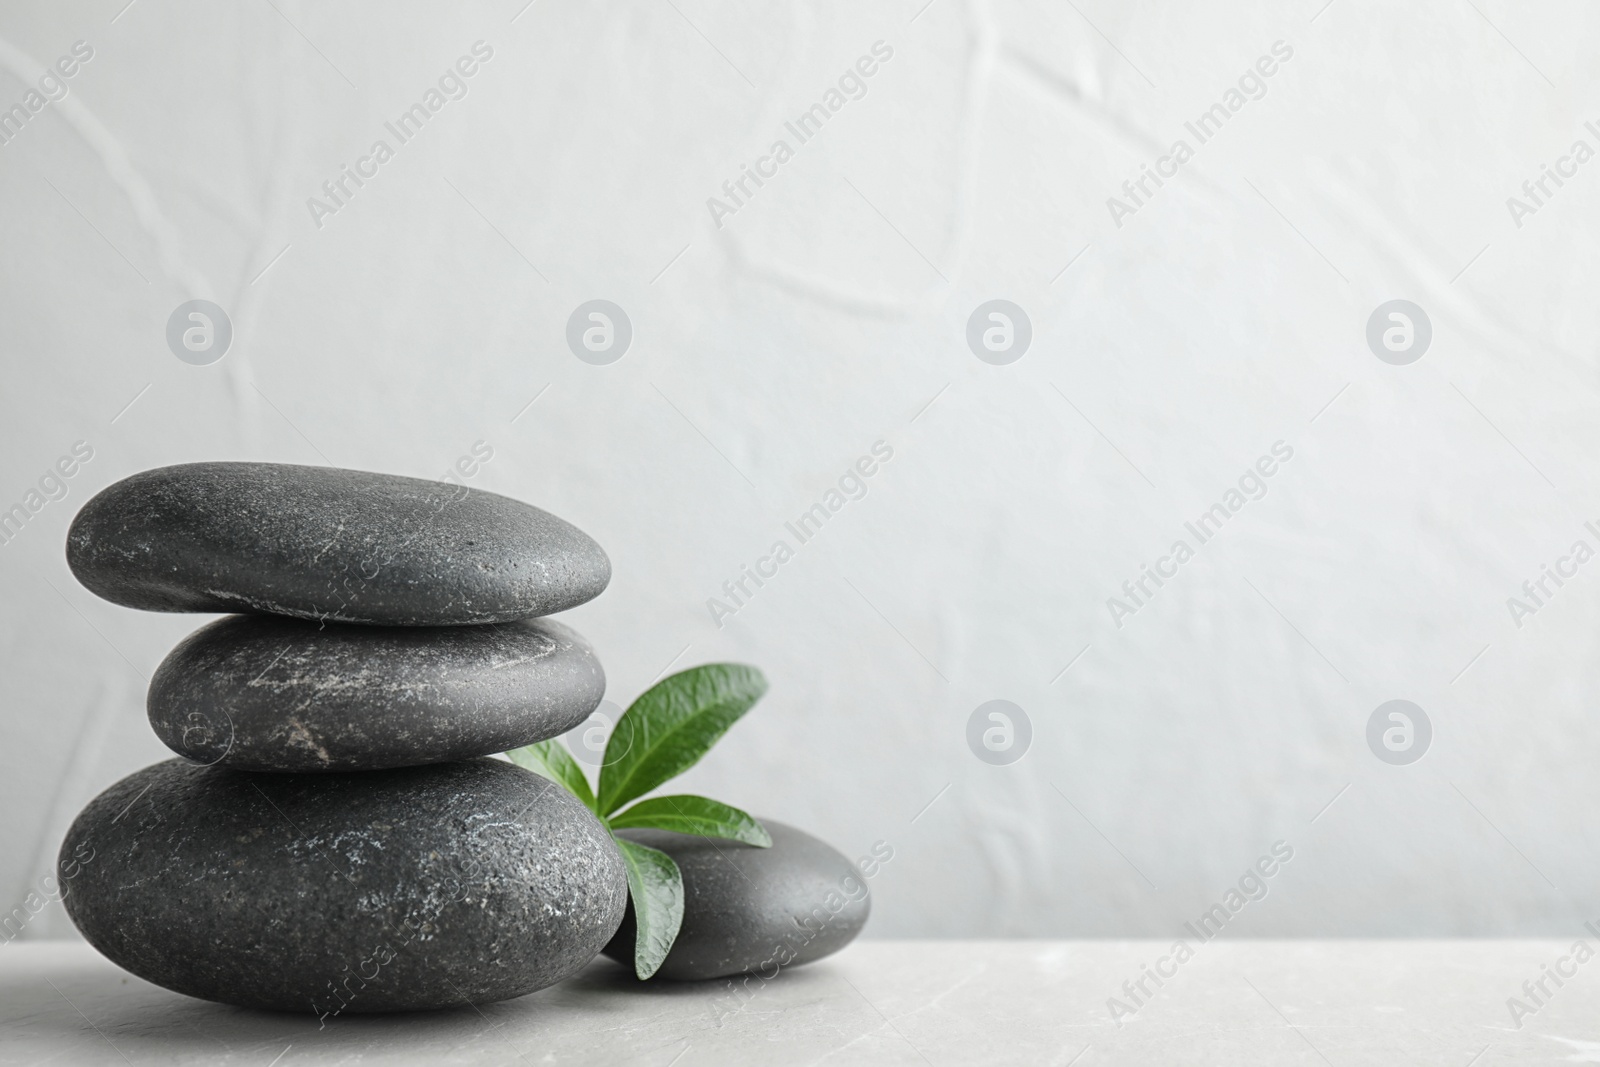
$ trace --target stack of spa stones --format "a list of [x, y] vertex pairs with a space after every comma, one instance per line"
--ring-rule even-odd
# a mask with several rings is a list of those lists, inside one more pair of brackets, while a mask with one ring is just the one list
[[108, 487], [83, 507], [68, 535], [68, 562], [83, 586], [120, 606], [163, 612], [237, 612], [189, 635], [160, 665], [149, 688], [147, 713], [159, 738], [181, 756], [135, 773], [101, 794], [79, 815], [60, 851], [67, 909], [80, 930], [108, 958], [141, 977], [181, 993], [242, 1006], [338, 1014], [479, 1004], [525, 994], [575, 973], [607, 943], [622, 921], [628, 888], [620, 854], [603, 826], [565, 790], [492, 754], [559, 735], [584, 721], [603, 697], [605, 678], [590, 646], [573, 630], [541, 617], [588, 601], [606, 588], [611, 566], [600, 546], [573, 525], [525, 503], [462, 486], [347, 470], [255, 463], [197, 463], [145, 471]]

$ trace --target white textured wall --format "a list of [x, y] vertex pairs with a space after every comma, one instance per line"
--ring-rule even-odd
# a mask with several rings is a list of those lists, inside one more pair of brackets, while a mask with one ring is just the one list
[[[101, 0], [0, 8], [0, 108], [22, 100], [43, 65], [87, 41], [94, 56], [0, 152], [0, 508], [11, 506], [80, 439], [94, 455], [0, 552], [0, 659], [6, 672], [0, 762], [0, 906], [24, 900], [80, 805], [116, 778], [166, 755], [143, 718], [146, 677], [199, 618], [145, 615], [97, 601], [73, 582], [62, 555], [72, 513], [99, 487], [142, 468], [198, 459], [277, 459], [437, 477], [481, 439], [494, 453], [470, 483], [536, 503], [586, 528], [613, 556], [612, 587], [568, 618], [595, 642], [622, 704], [670, 665], [729, 659], [760, 664], [774, 688], [687, 785], [818, 832], [854, 856], [883, 839], [895, 854], [875, 879], [874, 935], [1166, 935], [1216, 901], [1278, 839], [1295, 854], [1232, 929], [1252, 934], [1563, 934], [1597, 914], [1600, 562], [1590, 562], [1518, 628], [1505, 601], [1600, 519], [1598, 159], [1516, 223], [1505, 201], [1580, 138], [1600, 149], [1594, 5], [1473, 0], [1181, 4], [962, 2], [740, 4], [718, 0], [427, 4]], [[338, 213], [314, 222], [306, 203], [480, 39], [494, 56]], [[1120, 629], [1105, 603], [1280, 440], [1294, 457]], [[706, 605], [880, 439], [894, 457], [720, 629]], [[168, 314], [192, 297], [216, 301], [232, 317], [233, 348], [214, 366], [180, 363], [163, 340]], [[563, 341], [568, 314], [595, 297], [621, 304], [635, 327], [631, 349], [609, 367], [581, 363]], [[1368, 714], [1394, 697], [1426, 708], [1435, 738], [1420, 763], [1386, 766], [1365, 743]], [[1420, 362], [1392, 367], [1366, 348], [1367, 316], [1392, 297], [1426, 308], [1435, 336]], [[1035, 337], [1020, 362], [994, 367], [967, 349], [967, 316], [993, 297], [1025, 308]], [[1025, 708], [1034, 738], [1020, 763], [990, 767], [967, 748], [967, 717], [991, 698]], [[881, 40], [894, 54], [806, 145], [783, 128]], [[1184, 129], [1281, 40], [1293, 54], [1203, 146]], [[1181, 137], [1196, 150], [1175, 177], [1117, 226], [1106, 200]], [[783, 137], [794, 157], [718, 227], [705, 201]], [[32, 920], [28, 937], [71, 933], [58, 905]]]

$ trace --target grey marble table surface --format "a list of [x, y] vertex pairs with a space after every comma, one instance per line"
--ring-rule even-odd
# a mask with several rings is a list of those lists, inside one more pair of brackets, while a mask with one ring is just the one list
[[725, 982], [641, 986], [617, 965], [599, 959], [573, 980], [515, 1001], [423, 1015], [316, 1017], [239, 1010], [175, 995], [126, 974], [81, 943], [17, 942], [0, 946], [0, 1064], [216, 1064], [291, 1067], [302, 1064], [592, 1064], [690, 1067], [699, 1064], [943, 1064], [1382, 1065], [1481, 1067], [1506, 1063], [1600, 1063], [1600, 965], [1559, 940], [1401, 941], [1191, 941], [1192, 955], [1179, 961], [1166, 941], [865, 941], [824, 962], [739, 986]]

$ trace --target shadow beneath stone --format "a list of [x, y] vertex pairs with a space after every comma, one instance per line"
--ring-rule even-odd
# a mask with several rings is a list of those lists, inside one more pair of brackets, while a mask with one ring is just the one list
[[723, 978], [699, 982], [678, 982], [662, 980], [639, 981], [630, 965], [625, 965], [605, 957], [598, 958], [577, 975], [560, 984], [560, 988], [582, 992], [661, 996], [703, 995], [714, 992], [727, 982]]
[[194, 1058], [217, 1061], [242, 1054], [268, 1062], [289, 1046], [330, 1054], [355, 1055], [372, 1048], [415, 1043], [420, 1047], [459, 1047], [496, 1039], [493, 1032], [514, 1014], [522, 1025], [539, 1028], [546, 1013], [534, 1006], [543, 991], [493, 1005], [455, 1007], [423, 1012], [360, 1014], [350, 1011], [320, 1019], [317, 1015], [236, 1007], [191, 998], [109, 969], [98, 961], [91, 968], [52, 968], [42, 973], [0, 972], [0, 1001], [13, 1017], [12, 1035], [20, 1044], [77, 1051], [76, 1055], [116, 1062], [120, 1056], [166, 1061]]
[[579, 974], [560, 984], [558, 988], [582, 992], [664, 997], [696, 997], [708, 1000], [740, 991], [742, 996], [748, 996], [762, 988], [778, 983], [806, 983], [826, 978], [834, 973], [827, 960], [783, 968], [775, 975], [765, 978], [755, 973], [692, 981], [660, 979], [638, 980], [631, 967], [600, 956]]

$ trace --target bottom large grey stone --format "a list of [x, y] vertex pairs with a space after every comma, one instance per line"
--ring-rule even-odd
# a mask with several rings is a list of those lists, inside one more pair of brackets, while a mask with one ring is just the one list
[[569, 792], [504, 760], [481, 759], [395, 770], [345, 774], [254, 774], [172, 760], [139, 771], [103, 792], [79, 815], [60, 849], [66, 910], [87, 939], [112, 961], [148, 981], [191, 996], [242, 1006], [329, 1014], [442, 1008], [509, 999], [548, 986], [580, 970], [612, 936], [624, 912], [627, 880], [619, 852], [599, 822]]

